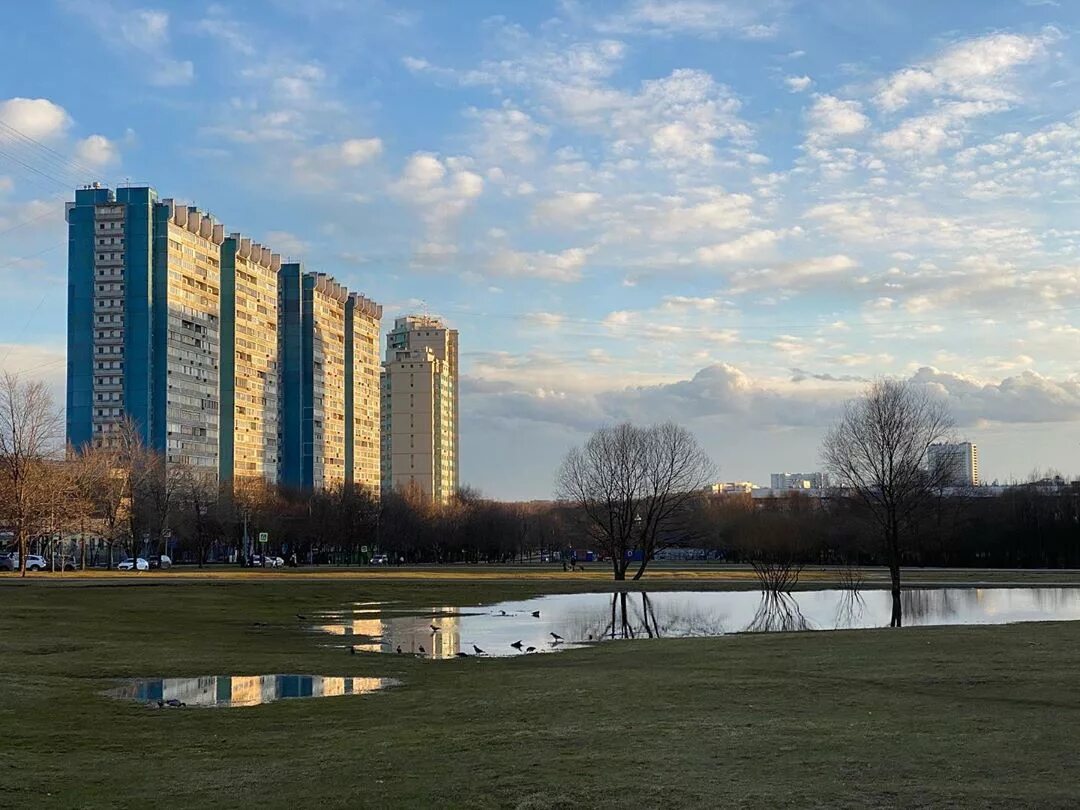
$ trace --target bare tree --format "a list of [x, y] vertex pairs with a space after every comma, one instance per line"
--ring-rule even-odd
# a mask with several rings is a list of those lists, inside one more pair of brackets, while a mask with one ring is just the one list
[[901, 626], [900, 570], [905, 544], [910, 541], [910, 529], [922, 509], [928, 505], [941, 482], [934, 478], [950, 474], [948, 469], [928, 470], [928, 446], [949, 437], [953, 424], [947, 407], [924, 390], [903, 381], [884, 379], [871, 384], [864, 395], [847, 403], [843, 414], [826, 435], [822, 451], [823, 459], [836, 484], [857, 498], [879, 533], [890, 572], [893, 602], [890, 626]]
[[219, 506], [219, 493], [216, 476], [199, 470], [190, 465], [178, 465], [173, 472], [172, 504], [175, 524], [181, 540], [196, 552], [199, 568], [204, 567], [211, 547], [220, 536], [223, 523]]
[[48, 457], [57, 451], [61, 433], [61, 419], [46, 385], [40, 381], [20, 380], [18, 375], [4, 371], [0, 377], [0, 475], [4, 476], [7, 493], [6, 511], [14, 529], [14, 538], [19, 550], [21, 574], [25, 577], [29, 538], [44, 518], [49, 500], [48, 473], [45, 462]]
[[160, 543], [164, 540], [178, 473], [175, 468], [168, 467], [163, 456], [144, 444], [137, 424], [130, 418], [121, 423], [118, 436], [117, 459], [121, 473], [126, 479], [126, 490], [128, 505], [125, 511], [127, 540], [131, 557], [137, 559], [144, 544]]
[[639, 579], [658, 550], [688, 528], [688, 507], [713, 475], [713, 465], [692, 434], [683, 427], [670, 423], [641, 428], [627, 423], [597, 430], [582, 447], [570, 450], [557, 476], [557, 497], [577, 506], [588, 536], [611, 561], [615, 580], [624, 580], [634, 552], [641, 552], [641, 560], [633, 579]]

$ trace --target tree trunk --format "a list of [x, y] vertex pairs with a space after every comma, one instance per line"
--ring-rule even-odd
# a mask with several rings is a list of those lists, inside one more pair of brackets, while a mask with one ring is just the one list
[[892, 601], [892, 609], [890, 627], [902, 627], [902, 613], [899, 559], [891, 554], [890, 563], [891, 589]]
[[640, 580], [644, 573], [650, 559], [650, 555], [643, 552], [643, 558], [636, 572], [633, 577], [634, 581]]

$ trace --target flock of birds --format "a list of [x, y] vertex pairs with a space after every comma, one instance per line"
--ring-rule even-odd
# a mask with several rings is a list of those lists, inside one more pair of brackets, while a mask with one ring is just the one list
[[[455, 652], [455, 656], [462, 658], [487, 655], [488, 653], [476, 644], [472, 644], [473, 653], [462, 651]], [[532, 653], [537, 651], [537, 646], [525, 646], [523, 640], [519, 640], [508, 645], [519, 652]], [[553, 639], [548, 646], [555, 647], [564, 642], [565, 638], [554, 632], [548, 633]], [[429, 624], [433, 638], [436, 633], [442, 632], [442, 628], [434, 624]], [[423, 645], [417, 645], [417, 651], [421, 657], [429, 654]], [[355, 645], [349, 645], [349, 654], [355, 655], [358, 651]], [[307, 621], [307, 617], [297, 612], [296, 616], [299, 621]], [[396, 654], [403, 654], [403, 650], [400, 644], [395, 647]], [[540, 618], [540, 611], [531, 611], [531, 617]], [[499, 616], [510, 616], [505, 610], [500, 610]], [[588, 640], [592, 640], [591, 634]]]

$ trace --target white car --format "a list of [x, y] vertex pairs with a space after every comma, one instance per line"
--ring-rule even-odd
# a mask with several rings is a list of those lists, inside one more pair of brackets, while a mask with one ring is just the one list
[[150, 566], [147, 560], [141, 557], [134, 559], [127, 559], [120, 562], [117, 566], [117, 570], [122, 571], [129, 571], [133, 570], [140, 571], [146, 571], [150, 570]]
[[[0, 569], [12, 571], [16, 571], [20, 570], [20, 557], [17, 552], [13, 552], [0, 558]], [[40, 555], [28, 554], [26, 561], [26, 567], [28, 571], [41, 571], [46, 569], [47, 563], [44, 557]]]
[[256, 554], [252, 556], [252, 563], [253, 567], [260, 567], [279, 568], [284, 566], [285, 562], [280, 556]]

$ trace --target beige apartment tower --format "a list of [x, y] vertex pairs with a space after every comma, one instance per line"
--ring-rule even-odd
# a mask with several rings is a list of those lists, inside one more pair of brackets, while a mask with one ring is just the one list
[[394, 328], [387, 336], [387, 348], [381, 376], [382, 401], [381, 450], [382, 487], [384, 491], [417, 490], [438, 503], [446, 503], [453, 497], [459, 485], [458, 424], [458, 332], [448, 328], [439, 317], [409, 315], [395, 319]]

